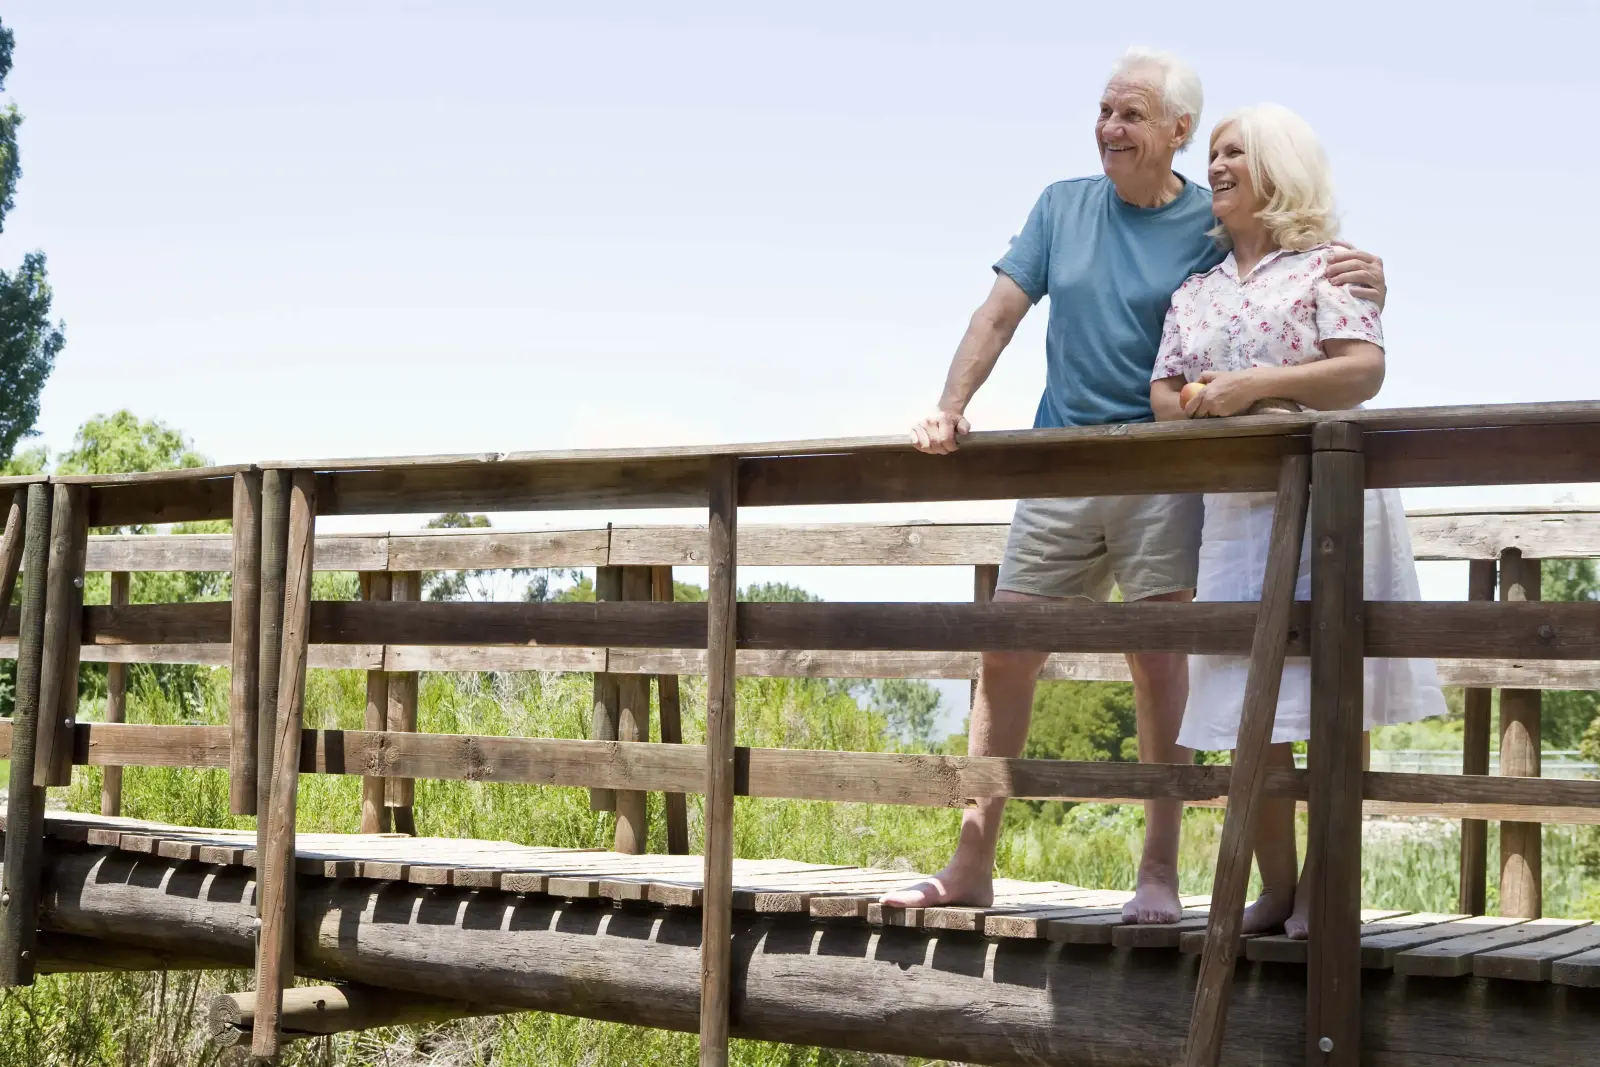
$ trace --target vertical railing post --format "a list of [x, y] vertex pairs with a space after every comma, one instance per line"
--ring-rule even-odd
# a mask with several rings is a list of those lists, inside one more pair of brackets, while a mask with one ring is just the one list
[[[107, 663], [107, 697], [105, 721], [109, 723], [125, 722], [126, 694], [126, 665], [119, 662]], [[123, 779], [123, 768], [119, 766], [105, 766], [102, 775], [101, 812], [103, 816], [120, 817]], [[115, 608], [129, 604], [130, 576], [128, 572], [112, 572], [109, 576], [109, 604]]]
[[1356, 1067], [1360, 1062], [1360, 903], [1364, 693], [1364, 463], [1361, 428], [1350, 423], [1322, 423], [1314, 427], [1312, 471], [1311, 657], [1310, 826], [1306, 875], [1312, 894], [1308, 954], [1307, 1063], [1316, 1067]]
[[17, 569], [12, 557], [20, 545], [24, 578], [18, 644], [3, 871], [0, 875], [0, 989], [31, 984], [34, 978], [46, 790], [34, 782], [40, 728], [40, 692], [53, 487], [46, 484], [29, 485], [21, 514], [14, 497], [5, 535], [5, 572], [14, 575]]
[[[389, 831], [389, 810], [386, 805], [386, 780], [381, 776], [367, 775], [362, 778], [361, 796], [362, 800], [360, 832], [364, 834], [384, 833]], [[388, 729], [389, 674], [381, 665], [378, 669], [368, 671], [366, 677], [366, 707], [363, 727], [369, 731], [384, 731]], [[362, 575], [363, 583], [362, 595], [365, 600], [382, 601], [390, 599], [392, 586], [391, 574], [384, 572], [369, 572]]]
[[[617, 740], [621, 742], [649, 742], [649, 675], [631, 673], [617, 677]], [[639, 854], [648, 850], [647, 793], [636, 790], [620, 790], [615, 793], [616, 817], [614, 848], [618, 853]], [[652, 595], [650, 567], [633, 565], [623, 567], [622, 598], [625, 602], [648, 602]]]
[[707, 620], [707, 681], [705, 833], [702, 922], [702, 970], [700, 1024], [700, 1067], [727, 1067], [730, 1024], [732, 972], [731, 963], [733, 835], [735, 773], [735, 665], [737, 604], [736, 567], [738, 464], [735, 457], [714, 457], [709, 472], [709, 530]]
[[260, 913], [256, 975], [256, 1011], [251, 1052], [260, 1059], [277, 1056], [283, 988], [292, 983], [294, 970], [295, 874], [297, 793], [307, 655], [309, 646], [316, 498], [314, 473], [297, 470], [290, 479], [289, 510], [277, 723], [267, 840], [257, 857], [257, 885]]
[[1203, 953], [1184, 1058], [1185, 1067], [1214, 1067], [1219, 1062], [1234, 974], [1258, 817], [1263, 803], [1267, 764], [1290, 634], [1290, 620], [1306, 527], [1310, 462], [1306, 455], [1291, 455], [1283, 459], [1243, 701]]
[[[660, 737], [663, 744], [677, 744], [682, 742], [680, 689], [678, 675], [656, 675], [660, 724]], [[681, 793], [666, 793], [664, 799], [667, 846], [667, 853], [673, 855], [687, 855], [689, 851], [686, 796]], [[652, 597], [656, 602], [670, 603], [674, 601], [675, 591], [672, 565], [652, 567]]]
[[[1502, 821], [1501, 828], [1500, 915], [1537, 919], [1542, 914], [1542, 866], [1541, 823]], [[1542, 691], [1504, 688], [1500, 694], [1500, 775], [1534, 777], [1541, 776]], [[1535, 601], [1542, 599], [1542, 562], [1523, 558], [1520, 550], [1513, 548], [1503, 551], [1500, 566], [1500, 592], [1502, 602]]]
[[[388, 699], [387, 725], [389, 730], [397, 732], [416, 732], [418, 724], [418, 672], [391, 672], [387, 681]], [[414, 810], [415, 800], [415, 780], [408, 778], [387, 778], [387, 803], [391, 810], [388, 815], [394, 831], [416, 835]], [[390, 580], [390, 598], [395, 601], [416, 602], [421, 600], [421, 573], [416, 571], [392, 572]]]
[[289, 510], [289, 471], [265, 470], [262, 477], [262, 534], [259, 589], [260, 606], [258, 674], [259, 678], [257, 754], [257, 837], [258, 854], [265, 849], [277, 730], [277, 717]]
[[[974, 566], [974, 603], [981, 604], [992, 603], [997, 587], [999, 572], [999, 566], [995, 564], [979, 564]], [[969, 685], [969, 709], [976, 699], [978, 682], [975, 675]]]
[[[619, 726], [619, 682], [617, 676], [603, 670], [595, 673], [593, 680], [593, 700], [590, 739], [600, 741], [617, 741]], [[622, 566], [598, 566], [595, 573], [594, 588], [596, 602], [618, 601], [622, 599]], [[610, 789], [590, 788], [591, 811], [612, 811], [616, 810], [616, 791]]]
[[88, 491], [86, 486], [57, 484], [52, 492], [48, 576], [45, 606], [45, 630], [39, 704], [40, 723], [34, 782], [39, 786], [67, 786], [71, 781], [73, 737], [76, 719], [87, 530]]
[[[1460, 831], [1461, 839], [1458, 911], [1472, 916], [1486, 913], [1487, 838], [1487, 821], [1480, 819], [1462, 819]], [[1492, 689], [1475, 687], [1464, 690], [1463, 775], [1486, 775], [1489, 770]], [[1472, 601], [1491, 601], [1495, 599], [1497, 568], [1495, 560], [1474, 560], [1469, 563], [1468, 599]]]
[[260, 471], [250, 470], [235, 473], [233, 487], [231, 604], [230, 761], [230, 809], [234, 815], [256, 814], [258, 805], [259, 699], [262, 485]]

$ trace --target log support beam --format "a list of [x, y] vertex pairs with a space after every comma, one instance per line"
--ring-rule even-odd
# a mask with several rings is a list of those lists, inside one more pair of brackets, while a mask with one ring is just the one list
[[[968, 933], [816, 924], [805, 917], [739, 914], [730, 929], [736, 1037], [1007, 1067], [1149, 1067], [1177, 1060], [1187, 1027], [1181, 1005], [1194, 989], [1194, 957], [1016, 939], [996, 943]], [[700, 919], [691, 909], [610, 908], [490, 890], [471, 892], [305, 876], [297, 902], [297, 973], [320, 980], [383, 986], [421, 995], [692, 1032], [698, 1027]], [[1569, 1067], [1576, 1049], [1600, 1047], [1600, 990], [1474, 978], [1440, 981], [1369, 972], [1361, 992], [1363, 1063], [1462, 1067], [1501, 1063], [1530, 1067]], [[42, 919], [45, 931], [217, 957], [243, 966], [251, 957], [253, 872], [101, 850], [51, 849]], [[1222, 1062], [1229, 1067], [1301, 1067], [1304, 1061], [1303, 978], [1283, 965], [1245, 963], [1236, 972]]]

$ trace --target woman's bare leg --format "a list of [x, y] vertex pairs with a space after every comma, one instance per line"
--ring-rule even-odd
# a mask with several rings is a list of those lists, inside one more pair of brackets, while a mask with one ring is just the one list
[[[1254, 848], [1262, 883], [1262, 893], [1244, 912], [1241, 928], [1243, 934], [1258, 934], [1271, 932], [1283, 926], [1293, 911], [1296, 903], [1297, 865], [1295, 834], [1295, 802], [1289, 798], [1263, 797], [1256, 824]], [[1294, 764], [1291, 745], [1286, 743], [1269, 745], [1265, 763], [1267, 769], [1292, 769]]]
[[[1319, 861], [1319, 851], [1313, 843], [1308, 843], [1306, 866], [1296, 892], [1293, 912], [1285, 924], [1285, 932], [1290, 938], [1303, 939], [1308, 938], [1311, 901], [1311, 889]], [[1370, 732], [1363, 732], [1363, 770], [1370, 769]]]

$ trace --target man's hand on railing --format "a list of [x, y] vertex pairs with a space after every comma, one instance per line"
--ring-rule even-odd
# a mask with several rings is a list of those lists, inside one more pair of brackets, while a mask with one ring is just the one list
[[940, 410], [918, 422], [912, 428], [911, 439], [917, 449], [926, 453], [940, 455], [952, 453], [959, 447], [959, 439], [970, 432], [970, 424], [964, 416], [956, 412]]

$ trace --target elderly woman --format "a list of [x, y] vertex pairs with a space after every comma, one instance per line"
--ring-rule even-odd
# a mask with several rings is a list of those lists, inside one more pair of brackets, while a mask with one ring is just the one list
[[[1354, 408], [1376, 395], [1384, 379], [1385, 361], [1379, 307], [1328, 281], [1328, 258], [1337, 228], [1326, 159], [1309, 124], [1282, 106], [1260, 104], [1224, 119], [1211, 133], [1209, 176], [1218, 227], [1211, 233], [1228, 253], [1218, 266], [1188, 278], [1173, 296], [1152, 377], [1151, 404], [1157, 419], [1236, 416], [1270, 405], [1322, 410]], [[1273, 509], [1272, 494], [1206, 495], [1196, 600], [1259, 601]], [[1297, 897], [1293, 801], [1267, 799], [1258, 821], [1255, 849], [1264, 889], [1243, 920], [1246, 934], [1284, 927], [1291, 936], [1305, 937], [1308, 901]], [[1241, 657], [1195, 656], [1190, 660], [1190, 691], [1177, 742], [1203, 751], [1235, 747], [1249, 662]], [[1371, 600], [1420, 600], [1412, 550], [1398, 493], [1386, 490], [1365, 493], [1365, 594]], [[1365, 716], [1368, 727], [1443, 714], [1446, 709], [1432, 660], [1367, 660], [1365, 676]], [[1268, 766], [1293, 767], [1291, 743], [1310, 737], [1309, 666], [1302, 660], [1285, 666]], [[1309, 597], [1309, 549], [1304, 546], [1297, 597]]]

